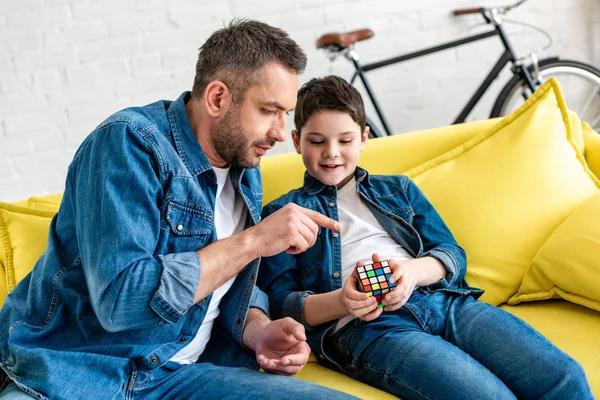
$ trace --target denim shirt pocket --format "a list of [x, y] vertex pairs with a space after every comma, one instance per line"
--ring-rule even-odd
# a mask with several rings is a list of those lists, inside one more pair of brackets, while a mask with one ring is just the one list
[[415, 213], [412, 207], [408, 206], [404, 207], [400, 207], [392, 210], [391, 212], [395, 215], [401, 218], [409, 224], [412, 225], [413, 220]]
[[166, 243], [167, 248], [162, 250], [167, 254], [190, 251], [194, 251], [206, 245], [210, 239], [214, 226], [212, 212], [206, 207], [196, 204], [187, 204], [183, 201], [177, 201], [171, 200], [167, 205], [165, 215], [166, 226], [165, 227], [168, 232], [163, 232], [167, 236], [166, 240], [160, 242]]

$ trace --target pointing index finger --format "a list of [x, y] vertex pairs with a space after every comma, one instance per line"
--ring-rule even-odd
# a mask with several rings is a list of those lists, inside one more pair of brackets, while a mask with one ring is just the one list
[[301, 210], [318, 225], [322, 227], [330, 229], [336, 231], [342, 231], [342, 226], [339, 222], [332, 219], [316, 211], [303, 208]]

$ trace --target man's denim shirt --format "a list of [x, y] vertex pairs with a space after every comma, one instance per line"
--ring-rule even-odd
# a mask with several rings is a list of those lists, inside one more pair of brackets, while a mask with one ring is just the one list
[[[202, 266], [195, 251], [216, 240], [213, 212], [217, 185], [216, 176], [196, 138], [186, 112], [187, 91], [175, 101], [160, 101], [143, 107], [126, 109], [109, 117], [88, 136], [76, 153], [68, 171], [63, 201], [50, 226], [47, 249], [34, 268], [8, 296], [0, 313], [0, 366], [20, 387], [36, 397], [67, 398], [125, 398], [127, 384], [134, 373], [159, 367], [185, 346], [196, 334], [207, 311], [211, 295], [193, 305]], [[243, 347], [242, 334], [249, 307], [259, 308], [269, 315], [267, 296], [255, 287], [259, 260], [255, 260], [244, 269], [220, 304], [220, 314], [214, 325], [210, 341], [200, 359], [222, 365], [257, 368], [254, 353]], [[249, 211], [246, 227], [259, 223], [262, 200], [261, 178], [258, 168], [246, 170], [231, 168], [233, 186], [243, 198]]]
[[[480, 296], [483, 291], [469, 287], [464, 280], [466, 269], [466, 256], [439, 215], [420, 190], [408, 177], [399, 175], [378, 176], [369, 174], [358, 166], [355, 172], [358, 194], [385, 230], [415, 258], [431, 256], [441, 261], [447, 271], [446, 277], [436, 283], [420, 289], [427, 292], [446, 291]], [[335, 321], [315, 327], [308, 325], [304, 318], [304, 303], [308, 295], [328, 292], [342, 288], [341, 236], [337, 233], [321, 227], [316, 243], [304, 253], [293, 255], [285, 253], [262, 259], [259, 275], [259, 285], [269, 296], [271, 313], [274, 319], [289, 316], [304, 324], [308, 332], [308, 341], [319, 360], [323, 362], [322, 340], [328, 329], [334, 326]], [[292, 191], [268, 204], [263, 210], [263, 219], [290, 202], [319, 212], [339, 221], [337, 205], [337, 190], [335, 186], [327, 186], [305, 172], [304, 187]], [[370, 257], [377, 249], [368, 249]], [[411, 310], [414, 314], [419, 310]]]

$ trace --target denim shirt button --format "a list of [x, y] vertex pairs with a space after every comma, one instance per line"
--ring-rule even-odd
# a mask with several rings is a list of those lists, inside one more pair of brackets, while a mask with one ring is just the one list
[[183, 225], [180, 224], [176, 227], [177, 231], [182, 231], [183, 229]]
[[206, 303], [206, 299], [204, 298], [200, 300], [200, 304], [203, 305]]
[[155, 357], [152, 357], [150, 360], [150, 361], [152, 364], [156, 364], [158, 361], [159, 360]]
[[329, 205], [330, 207], [334, 207], [335, 205], [335, 203], [334, 202], [330, 202]]
[[336, 271], [336, 272], [333, 273], [333, 277], [335, 278], [339, 278], [340, 277], [340, 273]]
[[337, 232], [333, 232], [333, 237], [335, 238], [339, 237], [339, 233]]
[[328, 190], [331, 191], [333, 190], [333, 186], [328, 186]]
[[187, 342], [187, 338], [182, 337], [182, 338], [179, 339], [179, 342], [183, 343]]

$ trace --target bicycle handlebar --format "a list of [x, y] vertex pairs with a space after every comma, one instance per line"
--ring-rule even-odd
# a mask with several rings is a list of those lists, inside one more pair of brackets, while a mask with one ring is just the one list
[[518, 0], [517, 2], [508, 6], [502, 7], [496, 7], [490, 8], [478, 7], [459, 9], [454, 10], [453, 13], [456, 16], [462, 15], [482, 13], [486, 11], [495, 10], [503, 14], [505, 14], [511, 10], [523, 4], [526, 0]]

